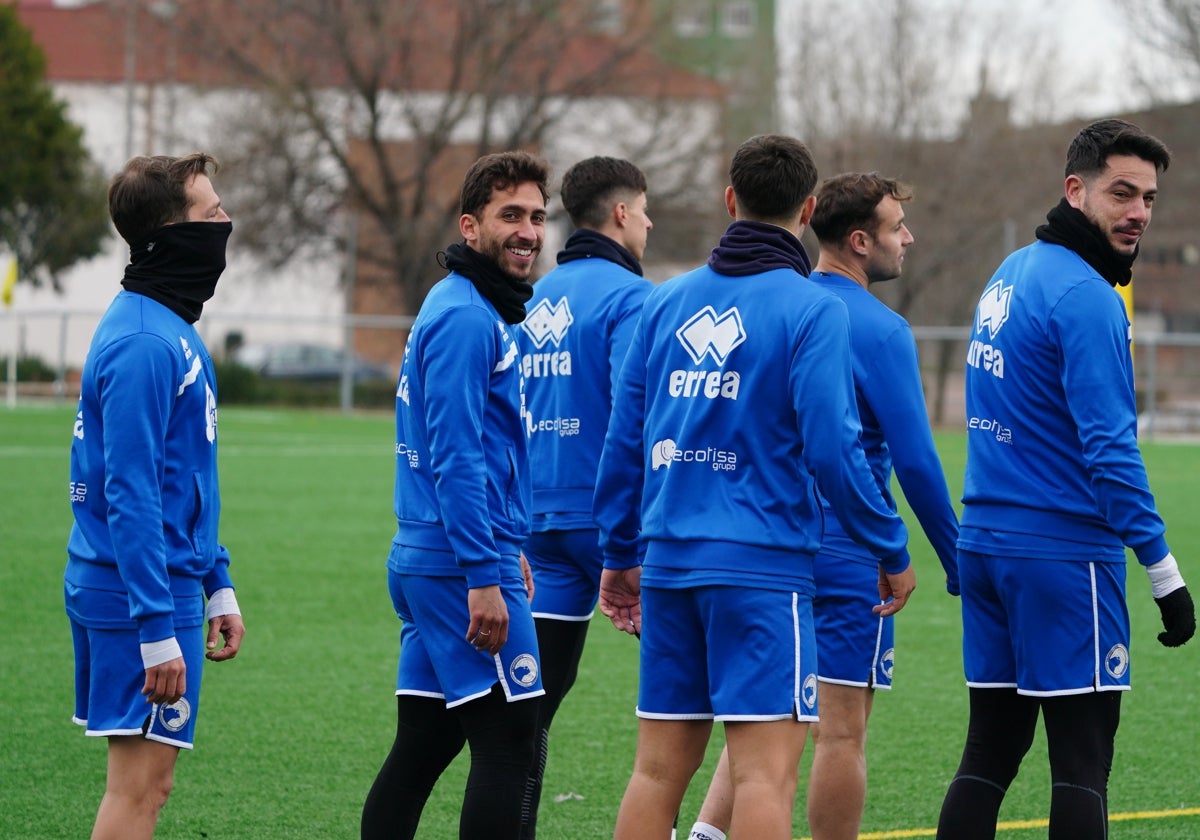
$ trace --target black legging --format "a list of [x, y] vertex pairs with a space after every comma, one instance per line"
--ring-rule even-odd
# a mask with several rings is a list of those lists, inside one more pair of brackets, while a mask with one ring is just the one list
[[589, 625], [589, 621], [571, 621], [537, 618], [535, 622], [538, 640], [542, 682], [545, 693], [541, 704], [535, 739], [535, 752], [527, 780], [522, 811], [521, 840], [533, 840], [536, 836], [536, 823], [548, 750], [548, 735], [554, 716], [576, 679]]
[[519, 837], [525, 780], [532, 758], [539, 697], [508, 703], [498, 683], [488, 695], [448, 710], [441, 699], [397, 695], [397, 733], [395, 742], [367, 797], [362, 813], [361, 840], [410, 840], [415, 836], [422, 810], [438, 778], [467, 742], [472, 753], [459, 827], [459, 840], [482, 840], [487, 837], [514, 840]]
[[1047, 738], [1052, 784], [1049, 836], [1051, 840], [1100, 840], [1107, 837], [1107, 782], [1112, 764], [1115, 734], [1119, 725], [1121, 692], [1111, 691], [1038, 698], [1018, 694], [1015, 689], [971, 689], [968, 735], [961, 762], [943, 803], [937, 831], [938, 840], [988, 840], [995, 837], [997, 815], [1006, 792], [1033, 740], [1039, 709], [1043, 715]]

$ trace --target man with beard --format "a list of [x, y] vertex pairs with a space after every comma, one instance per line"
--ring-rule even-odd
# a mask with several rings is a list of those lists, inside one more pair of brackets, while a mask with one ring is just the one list
[[414, 838], [425, 802], [440, 774], [467, 742], [472, 760], [460, 820], [460, 838], [518, 838], [526, 775], [533, 757], [535, 725], [542, 690], [536, 635], [520, 553], [529, 532], [530, 488], [520, 360], [515, 326], [523, 320], [532, 289], [528, 281], [544, 239], [548, 170], [544, 161], [521, 151], [481, 157], [468, 171], [461, 191], [460, 242], [438, 255], [450, 273], [429, 291], [409, 335], [397, 388], [395, 512], [399, 524], [388, 559], [389, 590], [403, 628], [396, 689], [398, 713], [396, 740], [365, 801], [361, 824], [362, 838]]
[[591, 507], [595, 478], [617, 379], [643, 301], [652, 287], [640, 265], [652, 224], [647, 213], [646, 178], [631, 162], [610, 157], [592, 157], [575, 164], [563, 175], [561, 200], [575, 228], [557, 257], [558, 266], [535, 284], [520, 335], [526, 384], [533, 489], [532, 532], [525, 549], [537, 585], [533, 605], [546, 694], [541, 704], [535, 757], [526, 794], [523, 840], [534, 838], [551, 723], [558, 708], [575, 681], [587, 631], [597, 600], [603, 559]]
[[[907, 322], [868, 291], [869, 284], [899, 278], [906, 250], [914, 240], [906, 225], [903, 203], [912, 198], [907, 186], [874, 173], [847, 173], [830, 178], [819, 188], [811, 226], [820, 244], [820, 256], [810, 279], [842, 299], [849, 314], [856, 403], [863, 429], [862, 442], [881, 494], [895, 510], [891, 489], [892, 470], [946, 573], [947, 592], [959, 594], [956, 552], [957, 520], [929, 425], [915, 340]], [[866, 736], [875, 690], [891, 690], [894, 655], [894, 617], [875, 614], [879, 561], [851, 537], [833, 507], [823, 498], [825, 530], [815, 559], [813, 613], [817, 640], [820, 719], [811, 726], [814, 754], [807, 794], [808, 819], [813, 840], [852, 840], [858, 836], [867, 790]], [[732, 807], [727, 758], [723, 755], [690, 837], [699, 840], [724, 840]]]
[[937, 835], [944, 840], [993, 838], [1002, 799], [1032, 741], [1039, 711], [1044, 718], [1053, 786], [1049, 838], [1107, 837], [1107, 788], [1123, 691], [1130, 689], [1130, 625], [1125, 591], [1126, 545], [1146, 569], [1165, 629], [1157, 637], [1166, 647], [1184, 644], [1195, 632], [1194, 605], [1166, 540], [1138, 447], [1130, 320], [1115, 285], [1126, 284], [1158, 190], [1157, 177], [1171, 161], [1164, 144], [1128, 122], [1111, 119], [1092, 123], [1077, 134], [1067, 150], [1065, 196], [1036, 231], [1036, 241], [1010, 255], [992, 276], [977, 307], [966, 367], [967, 455], [959, 549], [964, 665], [970, 696], [969, 726], [961, 762], [943, 804]]
[[237, 655], [245, 631], [229, 573], [229, 553], [218, 541], [218, 516], [216, 379], [211, 358], [195, 326], [224, 269], [231, 224], [210, 181], [217, 162], [205, 153], [178, 157], [135, 157], [112, 180], [108, 194], [110, 217], [131, 250], [120, 291], [96, 328], [83, 370], [71, 452], [70, 495], [74, 524], [69, 539], [64, 591], [75, 647], [75, 722], [86, 727], [86, 735], [108, 738], [107, 783], [93, 829], [92, 838], [152, 838], [160, 811], [171, 792], [179, 749], [192, 749], [204, 657], [220, 663]]

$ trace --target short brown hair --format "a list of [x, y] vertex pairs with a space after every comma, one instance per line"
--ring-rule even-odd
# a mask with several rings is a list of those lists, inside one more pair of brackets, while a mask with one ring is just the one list
[[486, 155], [478, 159], [470, 168], [465, 176], [460, 199], [461, 214], [478, 216], [491, 200], [494, 190], [507, 190], [527, 182], [537, 184], [544, 200], [550, 199], [547, 185], [549, 177], [549, 165], [542, 159], [525, 151], [510, 151]]
[[647, 183], [644, 173], [634, 164], [626, 160], [612, 157], [596, 156], [581, 161], [569, 168], [563, 177], [560, 192], [562, 204], [575, 227], [599, 228], [603, 226], [613, 206], [620, 200], [645, 193], [647, 189]]
[[912, 191], [908, 186], [895, 179], [884, 177], [875, 172], [867, 173], [845, 173], [831, 177], [823, 183], [817, 193], [816, 205], [810, 224], [820, 243], [834, 245], [840, 244], [855, 230], [862, 230], [872, 236], [876, 234], [880, 221], [875, 209], [886, 196], [901, 202], [912, 199]]
[[732, 158], [729, 175], [739, 208], [747, 215], [761, 221], [773, 222], [786, 220], [798, 213], [816, 185], [818, 172], [810, 151], [802, 141], [787, 136], [767, 134], [753, 137], [741, 144]]
[[108, 190], [108, 202], [110, 216], [118, 232], [126, 242], [132, 246], [143, 241], [153, 232], [166, 225], [186, 220], [189, 206], [186, 187], [194, 176], [215, 174], [219, 167], [217, 160], [209, 154], [197, 152], [183, 156], [138, 156], [130, 159], [112, 179]]

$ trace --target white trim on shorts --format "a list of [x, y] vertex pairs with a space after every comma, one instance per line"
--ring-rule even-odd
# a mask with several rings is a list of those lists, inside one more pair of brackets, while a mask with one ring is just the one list
[[698, 720], [715, 720], [713, 713], [686, 713], [678, 714], [650, 713], [642, 711], [640, 708], [635, 708], [635, 713], [637, 717], [650, 720], [675, 721]]
[[183, 749], [193, 750], [193, 745], [189, 743], [155, 735], [148, 732], [145, 736], [146, 740], [153, 741]]
[[532, 612], [534, 619], [545, 619], [569, 622], [586, 622], [591, 620], [595, 614], [594, 608], [589, 614], [576, 616], [545, 612], [536, 611]]
[[432, 699], [445, 699], [444, 693], [423, 691], [414, 689], [398, 689], [394, 691], [396, 696], [411, 696], [422, 697]]

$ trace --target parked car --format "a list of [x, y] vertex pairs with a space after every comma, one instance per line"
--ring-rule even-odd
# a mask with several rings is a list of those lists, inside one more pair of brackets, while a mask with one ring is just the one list
[[[344, 354], [341, 348], [318, 344], [302, 343], [277, 343], [273, 344], [249, 344], [241, 346], [233, 353], [233, 361], [254, 371], [264, 378], [301, 380], [308, 381], [336, 381], [342, 377]], [[354, 355], [350, 361], [351, 371], [354, 381], [394, 379], [395, 373], [388, 368]]]

